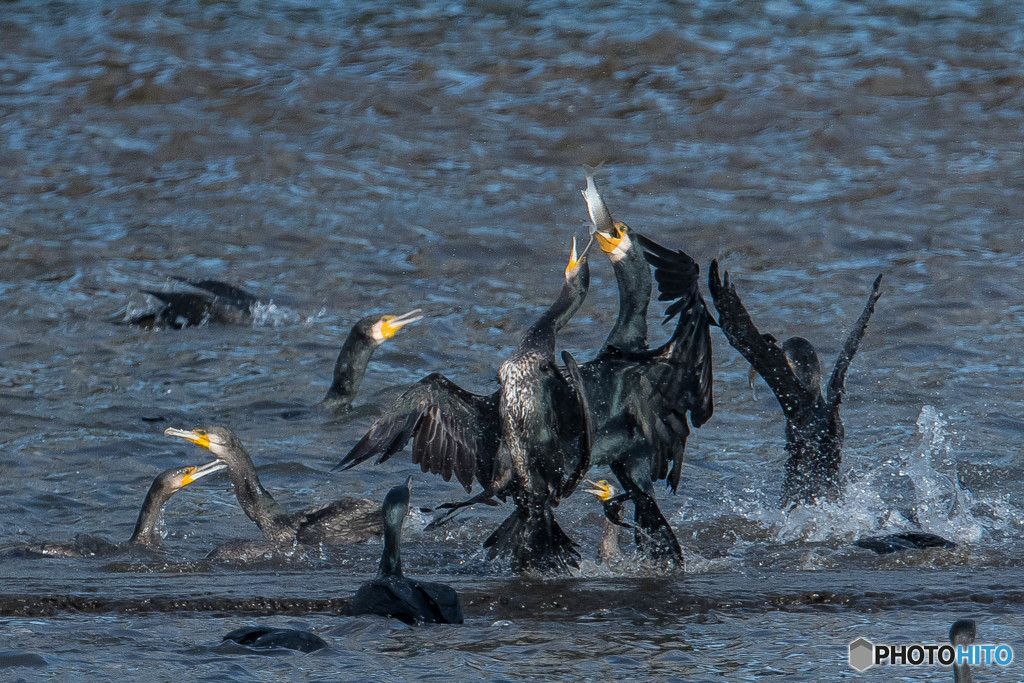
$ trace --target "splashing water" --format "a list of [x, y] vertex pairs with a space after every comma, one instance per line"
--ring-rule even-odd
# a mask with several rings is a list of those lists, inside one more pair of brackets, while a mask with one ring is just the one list
[[307, 322], [297, 312], [286, 307], [281, 307], [271, 302], [258, 302], [252, 305], [250, 310], [253, 320], [253, 326], [260, 327], [266, 326], [277, 327]]
[[[900, 450], [897, 455], [864, 472], [848, 474], [842, 500], [810, 506], [800, 506], [785, 511], [776, 509], [774, 503], [760, 497], [754, 501], [731, 501], [732, 512], [761, 525], [777, 543], [798, 542], [809, 543], [848, 542], [865, 535], [910, 531], [928, 531], [959, 543], [976, 543], [983, 535], [983, 526], [971, 513], [976, 504], [971, 492], [960, 485], [952, 452], [956, 433], [948, 430], [948, 423], [934, 406], [924, 405], [916, 422], [920, 440], [916, 448]], [[1015, 515], [1000, 514], [996, 504], [987, 504], [995, 521]]]

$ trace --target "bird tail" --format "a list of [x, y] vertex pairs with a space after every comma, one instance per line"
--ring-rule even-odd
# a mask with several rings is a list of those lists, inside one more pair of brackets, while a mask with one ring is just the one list
[[518, 507], [482, 544], [487, 548], [489, 560], [498, 557], [510, 557], [514, 571], [529, 570], [564, 573], [579, 566], [580, 555], [574, 542], [565, 533], [555, 519], [551, 507], [545, 504], [540, 510]]

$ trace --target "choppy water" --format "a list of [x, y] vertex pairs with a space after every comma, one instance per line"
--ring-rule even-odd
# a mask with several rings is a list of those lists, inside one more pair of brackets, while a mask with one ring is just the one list
[[[166, 426], [228, 425], [249, 445], [268, 487], [295, 507], [352, 493], [378, 497], [413, 469], [407, 457], [337, 475], [326, 473], [400, 389], [433, 370], [483, 391], [524, 328], [554, 296], [571, 234], [584, 226], [582, 163], [607, 162], [601, 185], [616, 217], [707, 264], [722, 259], [763, 331], [806, 336], [833, 359], [877, 272], [885, 272], [884, 295], [850, 374], [845, 408], [848, 491], [843, 504], [783, 516], [775, 507], [782, 476], [783, 422], [764, 385], [751, 397], [742, 360], [716, 335], [716, 415], [691, 438], [681, 495], [660, 497], [688, 555], [686, 577], [658, 577], [629, 560], [608, 569], [588, 560], [577, 578], [553, 581], [515, 579], [481, 559], [478, 545], [505, 511], [473, 511], [442, 532], [425, 532], [419, 515], [408, 528], [408, 571], [447, 580], [465, 593], [466, 627], [416, 629], [333, 614], [375, 568], [378, 545], [305, 552], [257, 565], [212, 564], [202, 557], [224, 540], [257, 537], [222, 479], [209, 478], [177, 496], [167, 508], [165, 555], [82, 561], [0, 557], [1, 677], [72, 676], [113, 669], [119, 677], [188, 676], [236, 680], [284, 678], [673, 676], [694, 681], [781, 675], [812, 681], [852, 677], [845, 651], [851, 639], [940, 642], [955, 617], [977, 618], [980, 640], [1022, 646], [1022, 370], [1022, 40], [1021, 4], [974, 2], [724, 2], [510, 3], [497, 0], [442, 3], [343, 2], [326, 9], [297, 3], [3, 3], [0, 22], [0, 544], [10, 547], [88, 533], [125, 540], [151, 478], [165, 467], [198, 461], [200, 453], [160, 434]], [[252, 326], [145, 332], [115, 324], [148, 303], [138, 288], [169, 288], [172, 274], [228, 280], [272, 302]], [[402, 312], [418, 305], [429, 316], [377, 352], [354, 413], [281, 418], [322, 398], [338, 346], [352, 323], [370, 311]], [[217, 645], [222, 633], [262, 620], [313, 628], [332, 644], [324, 654], [261, 657]], [[561, 341], [584, 359], [608, 333], [617, 305], [611, 268], [597, 257], [590, 298]], [[909, 528], [911, 518], [960, 543], [959, 549], [880, 558], [847, 544], [864, 532]], [[559, 509], [569, 533], [593, 550], [602, 529], [599, 507], [579, 494]], [[457, 487], [420, 475], [413, 501], [426, 505], [462, 496]], [[877, 679], [931, 680], [935, 670], [869, 671]], [[1022, 678], [1019, 667], [987, 675]]]

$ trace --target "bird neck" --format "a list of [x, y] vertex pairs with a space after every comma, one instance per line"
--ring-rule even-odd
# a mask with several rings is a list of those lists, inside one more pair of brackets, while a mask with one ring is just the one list
[[324, 403], [333, 408], [344, 408], [350, 406], [357, 393], [369, 362], [377, 346], [373, 341], [360, 331], [353, 327], [341, 348], [334, 367], [333, 382], [324, 399]]
[[385, 528], [384, 537], [384, 548], [382, 554], [378, 572], [378, 578], [397, 577], [403, 577], [400, 552], [401, 540], [401, 522], [397, 525], [387, 524]]
[[623, 257], [612, 262], [619, 292], [619, 308], [617, 320], [605, 343], [605, 347], [613, 347], [626, 351], [641, 351], [647, 348], [647, 316], [652, 290], [652, 280], [650, 268], [637, 246], [629, 249]]
[[139, 514], [135, 528], [128, 543], [134, 545], [154, 546], [158, 544], [157, 529], [163, 507], [173, 494], [169, 492], [160, 484], [159, 480], [155, 480], [148, 491]]
[[247, 451], [240, 447], [242, 457], [237, 458], [228, 465], [228, 472], [238, 502], [247, 516], [256, 523], [266, 537], [277, 540], [286, 513], [273, 497], [262, 485], [254, 465]]
[[539, 351], [554, 358], [555, 336], [568, 322], [581, 306], [586, 297], [590, 280], [588, 263], [584, 262], [580, 267], [586, 270], [575, 276], [574, 281], [566, 280], [556, 300], [526, 332], [519, 346], [520, 351]]

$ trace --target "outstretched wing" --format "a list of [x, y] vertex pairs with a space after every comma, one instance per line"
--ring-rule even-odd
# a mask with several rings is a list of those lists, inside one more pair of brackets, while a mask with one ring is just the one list
[[880, 296], [880, 286], [882, 278], [881, 273], [875, 280], [865, 308], [850, 332], [833, 370], [827, 389], [828, 401], [832, 404], [837, 404], [842, 401], [842, 397], [845, 392], [845, 377], [860, 342], [865, 333], [876, 303]]
[[699, 428], [713, 415], [713, 364], [710, 328], [715, 323], [707, 307], [699, 288], [699, 265], [683, 251], [669, 249], [640, 234], [637, 238], [644, 248], [645, 256], [654, 269], [654, 274], [659, 290], [659, 300], [672, 302], [666, 310], [666, 322], [677, 316], [676, 327], [668, 342], [651, 353], [651, 362], [647, 376], [654, 390], [663, 397], [666, 407], [680, 417], [688, 413], [692, 423]]
[[709, 286], [719, 317], [719, 325], [730, 343], [754, 368], [773, 390], [788, 419], [800, 405], [805, 404], [805, 391], [791, 368], [783, 350], [772, 336], [760, 333], [738, 295], [726, 272], [723, 280], [719, 275], [719, 267], [716, 259], [709, 268]]
[[419, 381], [396, 400], [334, 469], [348, 469], [376, 455], [378, 465], [403, 448], [412, 439], [412, 459], [423, 471], [441, 475], [445, 481], [450, 481], [453, 473], [468, 493], [475, 477], [485, 488], [495, 479], [494, 471], [500, 440], [500, 426], [496, 395], [482, 396], [466, 391], [440, 374], [434, 373]]

